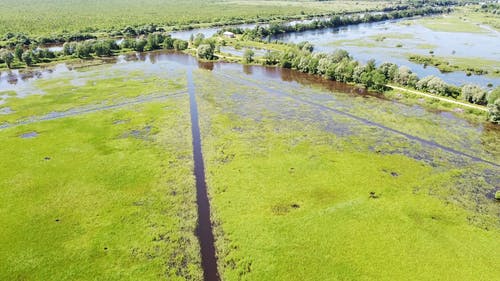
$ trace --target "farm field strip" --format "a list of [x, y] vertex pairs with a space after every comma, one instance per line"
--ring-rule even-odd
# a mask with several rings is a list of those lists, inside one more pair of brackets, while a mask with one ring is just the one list
[[[202, 279], [199, 264], [199, 247], [194, 233], [196, 224], [195, 188], [192, 173], [192, 161], [189, 129], [188, 100], [186, 94], [184, 99], [169, 99], [80, 115], [1, 130], [0, 181], [3, 191], [1, 195], [0, 220], [9, 226], [0, 229], [0, 254], [3, 264], [0, 274], [2, 280], [28, 279], [35, 280], [85, 280], [89, 278], [112, 280], [167, 279], [171, 280]], [[37, 132], [32, 137], [22, 138], [28, 132]]]

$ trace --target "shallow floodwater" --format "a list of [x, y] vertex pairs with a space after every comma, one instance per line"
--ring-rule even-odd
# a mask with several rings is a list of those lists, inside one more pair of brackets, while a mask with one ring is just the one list
[[[261, 111], [272, 112], [278, 117], [313, 124], [342, 138], [361, 138], [372, 144], [366, 149], [406, 155], [413, 158], [431, 163], [443, 161], [455, 165], [468, 165], [475, 162], [498, 168], [500, 164], [500, 153], [497, 142], [500, 137], [500, 130], [495, 126], [467, 121], [457, 113], [442, 112], [430, 110], [418, 105], [408, 105], [359, 88], [286, 69], [258, 66], [247, 66], [231, 63], [203, 63], [188, 55], [163, 51], [119, 56], [104, 65], [74, 69], [64, 63], [51, 68], [33, 70], [27, 73], [16, 71], [0, 74], [0, 94], [4, 91], [13, 91], [20, 97], [43, 93], [38, 89], [36, 81], [41, 79], [46, 80], [70, 79], [77, 86], [86, 81], [111, 78], [131, 72], [139, 79], [151, 76], [185, 79], [187, 70], [199, 68], [211, 75], [218, 81], [225, 81], [225, 86], [234, 88], [233, 100], [237, 102], [232, 110], [236, 114], [253, 118], [258, 122]], [[47, 116], [57, 116], [53, 118], [33, 118], [21, 124], [33, 123], [58, 118], [65, 118], [64, 114], [47, 112]], [[0, 115], [0, 127], [6, 128], [17, 125], [2, 122], [3, 116], [8, 116], [10, 108]], [[124, 105], [140, 102], [155, 102], [147, 98], [136, 101], [115, 101]], [[82, 110], [74, 109], [66, 116], [73, 116], [87, 113], [88, 109]], [[202, 94], [204, 85], [195, 81], [196, 91]], [[8, 102], [11, 96], [6, 96], [0, 110], [9, 106]], [[107, 106], [101, 110], [113, 110], [114, 106]], [[252, 96], [253, 91], [259, 91], [264, 93]], [[304, 107], [307, 111], [296, 111]]]
[[[500, 85], [500, 78], [483, 75], [476, 75], [468, 76], [463, 72], [442, 73], [437, 69], [431, 66], [425, 67], [408, 61], [407, 55], [412, 53], [428, 55], [430, 50], [434, 50], [434, 55], [438, 56], [464, 58], [470, 57], [483, 59], [500, 61], [500, 36], [498, 32], [485, 28], [483, 33], [440, 32], [431, 30], [413, 21], [409, 24], [402, 24], [409, 22], [402, 20], [390, 20], [381, 22], [352, 25], [336, 28], [331, 28], [282, 34], [272, 38], [281, 41], [298, 43], [304, 41], [309, 41], [314, 45], [316, 51], [325, 52], [331, 52], [340, 48], [347, 50], [355, 58], [363, 62], [373, 59], [378, 63], [389, 62], [408, 66], [421, 77], [432, 75], [440, 77], [447, 82], [457, 85], [461, 85], [465, 83], [474, 83], [484, 86], [490, 83], [496, 86]], [[378, 46], [362, 45], [373, 38], [387, 36]], [[403, 44], [402, 48], [397, 48], [396, 44]]]

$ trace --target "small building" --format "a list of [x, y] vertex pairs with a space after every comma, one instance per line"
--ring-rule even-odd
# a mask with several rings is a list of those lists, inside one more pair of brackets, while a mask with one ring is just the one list
[[235, 38], [235, 34], [232, 32], [226, 31], [223, 33], [223, 37], [224, 36], [228, 38]]

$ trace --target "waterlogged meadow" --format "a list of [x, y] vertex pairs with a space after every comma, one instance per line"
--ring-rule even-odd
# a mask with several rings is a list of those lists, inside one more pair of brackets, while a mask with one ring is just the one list
[[[459, 118], [445, 131], [436, 128], [456, 117], [426, 111], [422, 108], [400, 104], [374, 97], [329, 92], [322, 87], [303, 86], [287, 75], [273, 79], [264, 78], [262, 68], [247, 69], [248, 75], [241, 72], [215, 69], [213, 73], [198, 71], [197, 81], [203, 122], [208, 181], [215, 215], [220, 270], [225, 280], [418, 280], [495, 279], [495, 274], [490, 269], [500, 257], [495, 249], [500, 234], [498, 226], [498, 204], [492, 200], [492, 192], [499, 183], [499, 151], [480, 143], [483, 134], [497, 139], [500, 133], [469, 124]], [[284, 83], [281, 78], [293, 80]]]
[[135, 56], [121, 56], [112, 64], [75, 69], [62, 65], [24, 77], [13, 73], [0, 75], [0, 171], [1, 200], [0, 221], [5, 222], [0, 235], [1, 280], [202, 280], [202, 272], [199, 242], [196, 236], [197, 212], [188, 87], [196, 96], [204, 162], [214, 230], [218, 269], [222, 280], [496, 280], [495, 267], [500, 259], [497, 247], [500, 237], [499, 204], [493, 198], [500, 185], [500, 130], [492, 125], [469, 119], [460, 110], [438, 111], [418, 102], [410, 103], [339, 83], [284, 69], [224, 63], [198, 62], [190, 56], [175, 53], [154, 52]]
[[0, 177], [1, 195], [0, 220], [3, 226], [0, 231], [0, 280], [201, 280], [198, 242], [194, 234], [197, 219], [196, 214], [194, 179], [192, 175], [191, 138], [189, 131], [189, 103], [186, 93], [182, 96], [174, 94], [185, 87], [182, 72], [168, 76], [167, 68], [160, 72], [166, 75], [153, 77], [135, 70], [129, 74], [117, 64], [114, 70], [107, 66], [49, 74], [44, 79], [25, 81], [44, 94], [31, 94], [27, 91], [23, 98], [9, 97], [3, 105], [11, 108], [13, 113], [0, 116], [9, 127], [0, 131]]

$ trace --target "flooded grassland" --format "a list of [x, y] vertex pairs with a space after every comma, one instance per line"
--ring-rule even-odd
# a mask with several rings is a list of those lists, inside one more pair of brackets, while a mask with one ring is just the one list
[[[0, 177], [1, 195], [0, 220], [3, 226], [0, 231], [1, 280], [201, 280], [202, 272], [200, 266], [198, 242], [194, 234], [197, 219], [194, 182], [192, 168], [189, 104], [185, 82], [185, 72], [160, 68], [154, 76], [146, 71], [121, 69], [124, 65], [116, 64], [70, 71], [55, 71], [38, 80], [26, 79], [26, 92], [20, 84], [18, 94], [5, 100], [3, 105], [12, 109], [12, 113], [0, 116], [4, 129], [0, 130]], [[127, 66], [133, 68], [133, 61]]]
[[155, 52], [131, 57], [120, 56], [114, 64], [71, 70], [60, 67], [14, 84], [2, 81], [2, 99], [0, 119], [0, 184], [4, 191], [0, 195], [0, 219], [8, 225], [0, 230], [3, 257], [7, 257], [8, 266], [0, 268], [0, 279], [87, 280], [101, 277], [110, 280], [200, 280], [202, 275], [200, 248], [196, 237], [197, 211], [192, 139], [190, 117], [190, 92], [197, 103], [201, 148], [212, 217], [219, 275], [226, 280], [495, 280], [496, 274], [493, 269], [500, 258], [496, 246], [500, 237], [499, 204], [491, 196], [500, 186], [500, 132], [496, 127], [463, 119], [460, 114], [426, 109], [418, 105], [406, 104], [344, 84], [318, 79], [290, 70], [223, 63], [199, 63], [189, 55]]

